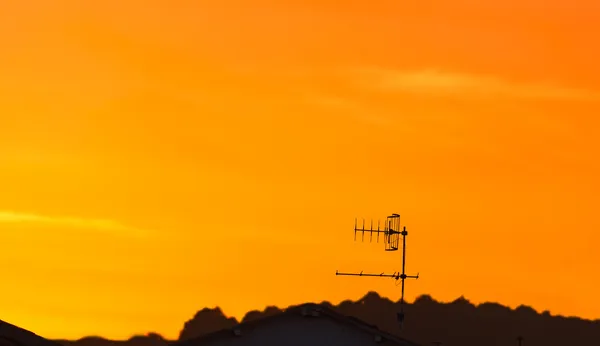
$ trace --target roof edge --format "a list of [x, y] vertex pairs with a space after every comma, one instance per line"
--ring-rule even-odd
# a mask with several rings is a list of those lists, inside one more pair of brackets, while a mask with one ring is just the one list
[[173, 346], [185, 346], [194, 343], [200, 343], [204, 340], [212, 339], [221, 335], [232, 334], [239, 335], [241, 329], [249, 326], [253, 326], [274, 320], [284, 315], [288, 315], [297, 313], [305, 316], [313, 314], [316, 317], [320, 315], [324, 315], [339, 322], [350, 324], [366, 332], [381, 336], [382, 338], [408, 346], [421, 346], [418, 344], [384, 331], [353, 316], [347, 316], [335, 311], [329, 307], [321, 303], [304, 303], [299, 305], [289, 307], [277, 314], [260, 318], [250, 321], [238, 323], [234, 327], [225, 328], [197, 337], [172, 343]]

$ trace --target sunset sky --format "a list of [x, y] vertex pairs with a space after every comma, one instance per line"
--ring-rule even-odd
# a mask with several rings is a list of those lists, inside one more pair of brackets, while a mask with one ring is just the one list
[[407, 271], [423, 276], [407, 285], [408, 301], [423, 293], [446, 302], [463, 295], [474, 303], [493, 301], [514, 307], [524, 304], [554, 313], [600, 319], [598, 297], [600, 161], [600, 3], [595, 0], [432, 0], [426, 1], [236, 0], [106, 0], [102, 1], [27, 0], [0, 3], [0, 260], [2, 264], [0, 318], [50, 338], [77, 338], [90, 334], [119, 339], [151, 331], [175, 339], [186, 320], [203, 307], [220, 306], [226, 314], [241, 318], [247, 310], [313, 301], [355, 299], [372, 290], [397, 301], [400, 292], [392, 280], [334, 276], [335, 270], [389, 272], [400, 270], [401, 253], [385, 253], [383, 244], [353, 242], [354, 217], [379, 218], [398, 212], [409, 231]]

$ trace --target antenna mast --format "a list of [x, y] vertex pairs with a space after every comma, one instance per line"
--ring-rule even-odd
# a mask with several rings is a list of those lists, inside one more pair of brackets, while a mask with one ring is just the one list
[[397, 316], [401, 329], [404, 321], [404, 301], [405, 279], [418, 279], [420, 275], [407, 275], [405, 271], [406, 259], [406, 237], [408, 234], [405, 225], [400, 232], [400, 215], [395, 213], [387, 217], [384, 229], [380, 229], [380, 222], [378, 221], [377, 229], [374, 229], [372, 219], [370, 228], [366, 230], [364, 219], [363, 220], [362, 228], [358, 228], [357, 220], [355, 218], [355, 226], [354, 231], [356, 240], [357, 231], [361, 233], [361, 240], [364, 241], [364, 235], [367, 231], [370, 236], [370, 243], [373, 239], [373, 234], [377, 234], [377, 241], [378, 243], [380, 234], [383, 234], [384, 239], [385, 251], [397, 251], [399, 248], [399, 237], [402, 236], [402, 271], [391, 274], [386, 274], [382, 272], [381, 274], [367, 273], [343, 273], [336, 270], [336, 275], [349, 276], [387, 277], [392, 278], [397, 281], [401, 279], [401, 288], [400, 311]]

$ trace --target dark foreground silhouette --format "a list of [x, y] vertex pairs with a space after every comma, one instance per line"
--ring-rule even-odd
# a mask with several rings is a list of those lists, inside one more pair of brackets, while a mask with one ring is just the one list
[[[482, 346], [518, 345], [517, 337], [523, 336], [522, 346], [535, 345], [554, 346], [600, 344], [600, 320], [591, 321], [573, 317], [552, 316], [548, 312], [538, 313], [530, 307], [524, 306], [513, 309], [494, 303], [486, 303], [475, 306], [462, 297], [450, 303], [440, 303], [427, 296], [418, 297], [413, 304], [405, 304], [406, 320], [401, 334], [398, 329], [396, 315], [400, 304], [381, 297], [376, 293], [371, 292], [357, 302], [345, 301], [336, 306], [327, 302], [321, 303], [343, 314], [353, 316], [388, 332], [425, 345], [431, 345], [438, 341], [447, 346]], [[228, 318], [218, 307], [213, 309], [204, 308], [185, 324], [178, 339], [185, 340], [235, 325], [239, 322], [234, 318]], [[115, 341], [94, 337], [84, 338], [76, 341], [56, 340], [65, 346], [166, 346], [174, 341], [166, 340], [157, 334], [149, 334], [145, 336], [136, 336], [126, 341]], [[249, 311], [241, 322], [254, 320], [281, 312], [279, 308], [269, 307], [262, 311]]]

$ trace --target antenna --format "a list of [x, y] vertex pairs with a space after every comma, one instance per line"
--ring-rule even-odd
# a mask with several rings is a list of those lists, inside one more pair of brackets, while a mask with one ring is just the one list
[[406, 257], [406, 237], [408, 234], [405, 225], [400, 232], [400, 215], [395, 213], [387, 217], [383, 231], [380, 227], [380, 222], [378, 221], [377, 229], [374, 229], [372, 219], [370, 228], [366, 230], [364, 218], [362, 222], [362, 228], [358, 228], [358, 223], [355, 218], [354, 237], [355, 241], [357, 232], [361, 232], [361, 237], [363, 242], [365, 232], [369, 232], [371, 242], [373, 238], [373, 233], [377, 233], [377, 243], [379, 240], [379, 236], [382, 232], [384, 240], [385, 251], [397, 251], [399, 248], [399, 237], [402, 236], [402, 271], [391, 274], [386, 274], [382, 272], [381, 274], [365, 273], [343, 273], [336, 270], [336, 275], [349, 276], [387, 277], [395, 279], [396, 281], [401, 280], [401, 297], [400, 301], [401, 309], [397, 316], [401, 329], [404, 321], [404, 302], [405, 280], [409, 278], [412, 279], [418, 279], [420, 275], [407, 275], [405, 271]]

